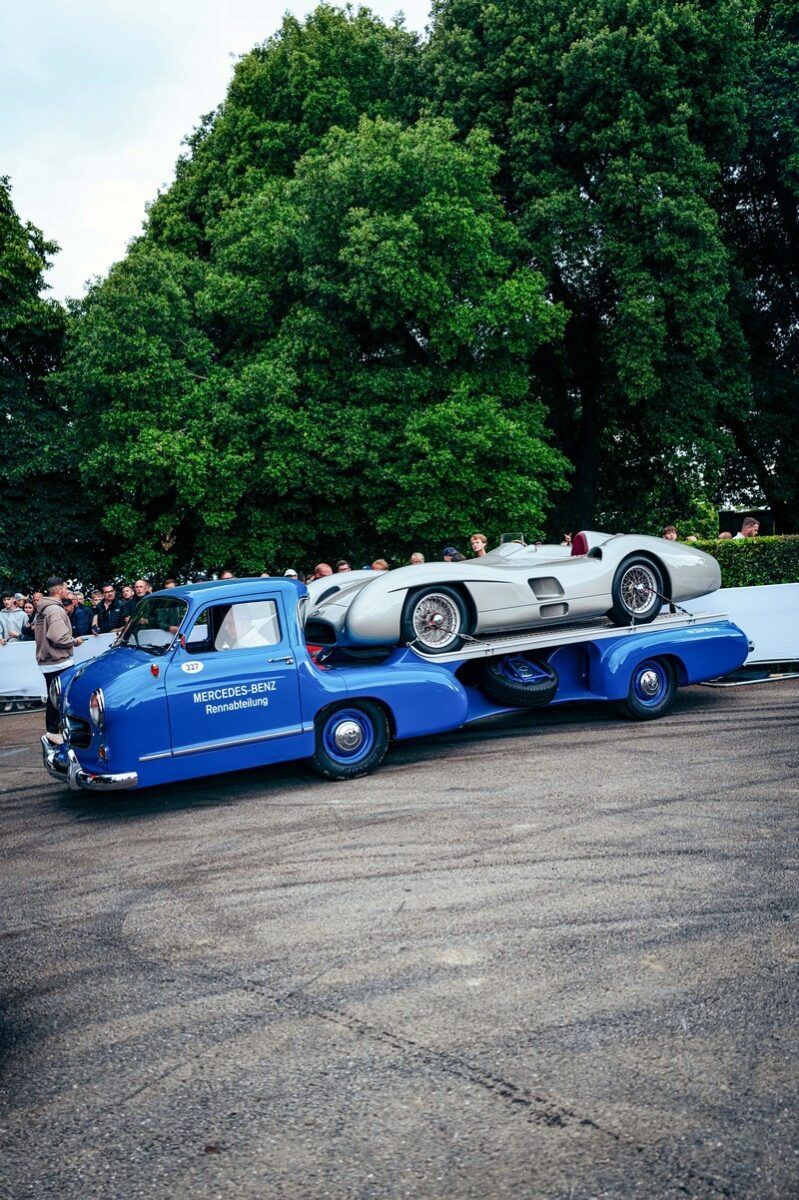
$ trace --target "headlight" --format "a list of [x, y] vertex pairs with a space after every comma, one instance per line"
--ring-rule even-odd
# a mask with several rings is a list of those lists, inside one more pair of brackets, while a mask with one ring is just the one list
[[89, 715], [92, 723], [97, 730], [101, 730], [104, 724], [105, 708], [105, 702], [102, 690], [98, 688], [92, 694], [89, 701]]
[[58, 709], [62, 690], [60, 673], [51, 680], [49, 685], [48, 692], [51, 703]]

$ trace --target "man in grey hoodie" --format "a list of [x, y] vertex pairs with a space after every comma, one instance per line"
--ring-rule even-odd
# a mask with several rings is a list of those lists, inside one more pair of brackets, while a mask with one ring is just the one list
[[37, 606], [37, 614], [34, 624], [37, 664], [44, 675], [47, 686], [46, 723], [46, 738], [54, 744], [60, 744], [64, 741], [59, 728], [59, 711], [50, 698], [50, 684], [61, 672], [73, 664], [73, 647], [82, 644], [83, 638], [74, 636], [70, 620], [63, 603], [69, 592], [63, 578], [53, 576], [46, 581], [46, 594]]

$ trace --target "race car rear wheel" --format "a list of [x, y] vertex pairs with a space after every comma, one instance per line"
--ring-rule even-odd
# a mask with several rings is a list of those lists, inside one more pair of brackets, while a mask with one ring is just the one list
[[641, 720], [650, 720], [664, 715], [672, 706], [677, 690], [676, 673], [673, 664], [666, 659], [649, 659], [638, 664], [633, 671], [627, 698], [618, 702], [619, 711], [626, 717]]
[[613, 624], [622, 625], [651, 623], [660, 612], [663, 602], [664, 584], [660, 569], [649, 559], [642, 556], [633, 556], [624, 560], [617, 569], [612, 584], [612, 608], [608, 614]]
[[315, 720], [315, 751], [310, 761], [314, 770], [324, 777], [336, 780], [352, 779], [375, 770], [383, 760], [388, 746], [389, 730], [386, 714], [378, 704], [368, 700], [345, 701], [321, 711]]
[[445, 586], [430, 586], [413, 592], [408, 598], [404, 608], [401, 626], [402, 642], [415, 644], [423, 654], [441, 654], [457, 650], [463, 643], [463, 634], [468, 633], [469, 618], [466, 604], [457, 589]]
[[548, 704], [555, 695], [559, 682], [557, 672], [548, 662], [532, 658], [522, 654], [515, 654], [490, 659], [481, 664], [480, 685], [487, 695], [500, 703], [523, 708], [537, 708]]

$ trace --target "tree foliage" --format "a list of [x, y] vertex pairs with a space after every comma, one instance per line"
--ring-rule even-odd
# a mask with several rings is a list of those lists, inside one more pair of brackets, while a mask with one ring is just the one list
[[725, 419], [735, 438], [735, 452], [725, 464], [726, 485], [746, 500], [763, 494], [774, 512], [778, 529], [799, 530], [799, 283], [799, 18], [799, 8], [790, 0], [768, 0], [758, 6], [751, 70], [746, 78], [749, 117], [747, 146], [736, 165], [727, 172], [721, 210], [722, 222], [731, 260], [731, 307], [737, 336], [733, 345], [748, 387], [728, 408]]
[[2, 461], [0, 468], [0, 573], [4, 586], [39, 583], [55, 570], [78, 574], [99, 555], [99, 525], [80, 492], [77, 470], [78, 453], [67, 411], [48, 386], [53, 371], [60, 364], [65, 330], [65, 312], [57, 302], [44, 298], [44, 272], [57, 247], [33, 225], [20, 220], [12, 203], [9, 178], [0, 177], [0, 411], [3, 420]]
[[731, 393], [741, 396], [746, 381], [730, 369], [729, 265], [717, 209], [723, 167], [738, 158], [746, 139], [746, 76], [751, 54], [751, 6], [738, 0], [689, 0], [677, 6], [669, 0], [515, 0], [500, 6], [480, 0], [443, 0], [435, 6], [433, 38], [427, 61], [433, 103], [465, 129], [487, 126], [506, 153], [501, 185], [529, 255], [544, 273], [554, 298], [565, 306], [570, 316], [563, 345], [544, 348], [530, 367], [541, 377], [557, 441], [577, 467], [572, 495], [561, 513], [569, 524], [590, 524], [598, 518], [640, 528], [648, 499], [665, 477], [678, 505], [710, 474], [731, 443], [718, 415]]
[[238, 60], [225, 101], [204, 119], [188, 140], [187, 152], [178, 162], [175, 183], [151, 205], [148, 236], [159, 244], [205, 257], [209, 253], [208, 226], [240, 197], [254, 194], [273, 179], [290, 177], [303, 154], [316, 147], [331, 128], [355, 129], [362, 116], [392, 118], [407, 124], [418, 116], [420, 55], [417, 37], [396, 24], [387, 27], [363, 8], [353, 13], [321, 4], [304, 22], [286, 15], [279, 33]]
[[84, 467], [118, 498], [105, 506], [110, 529], [127, 537], [130, 558], [160, 568], [200, 561], [251, 570], [346, 546], [352, 555], [399, 554], [484, 523], [487, 511], [534, 532], [541, 531], [548, 494], [563, 481], [565, 462], [544, 438], [544, 410], [530, 391], [525, 363], [538, 346], [562, 330], [561, 313], [544, 298], [541, 277], [517, 263], [517, 237], [491, 187], [498, 156], [484, 131], [459, 141], [448, 121], [423, 121], [406, 128], [394, 120], [362, 118], [356, 130], [334, 129], [299, 160], [291, 177], [275, 177], [207, 224], [207, 259], [144, 238], [89, 296], [74, 336], [64, 380], [83, 414], [98, 413], [101, 436]]
[[[144, 234], [74, 311], [56, 405], [46, 379], [56, 358], [17, 373], [9, 395], [28, 396], [49, 430], [54, 419], [77, 434], [84, 479], [120, 568], [159, 571], [229, 565], [250, 571], [345, 551], [355, 558], [437, 549], [473, 528], [523, 527], [528, 536], [582, 526], [656, 530], [666, 522], [705, 529], [710, 501], [769, 501], [781, 530], [799, 523], [797, 440], [799, 186], [798, 16], [787, 0], [436, 0], [429, 42], [369, 14], [322, 5], [303, 22], [287, 16], [279, 33], [238, 61], [227, 96], [189, 138], [173, 184], [152, 202]], [[38, 298], [47, 245], [28, 229], [29, 274], [43, 345], [63, 334], [63, 315]]]

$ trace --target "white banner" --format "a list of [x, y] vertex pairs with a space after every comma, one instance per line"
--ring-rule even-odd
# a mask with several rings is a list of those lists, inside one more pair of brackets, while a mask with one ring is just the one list
[[741, 629], [755, 645], [747, 660], [747, 664], [799, 662], [799, 583], [722, 589], [708, 595], [682, 603], [681, 607], [695, 613], [708, 612], [724, 613]]
[[[36, 664], [35, 643], [31, 641], [21, 642], [11, 641], [0, 647], [0, 696], [33, 699], [46, 697], [47, 684], [44, 676]], [[116, 634], [88, 635], [83, 644], [74, 648], [74, 662], [80, 662], [93, 658], [107, 649], [115, 639]]]
[[[694, 613], [716, 612], [725, 614], [755, 643], [747, 663], [799, 662], [799, 583], [718, 590], [708, 595], [684, 603], [680, 606]], [[45, 698], [47, 684], [35, 661], [35, 646], [33, 642], [10, 642], [0, 648], [0, 697]], [[109, 647], [116, 634], [89, 636], [83, 645], [75, 649], [74, 660], [79, 662], [95, 657]]]

